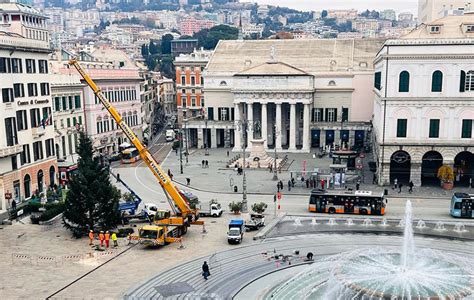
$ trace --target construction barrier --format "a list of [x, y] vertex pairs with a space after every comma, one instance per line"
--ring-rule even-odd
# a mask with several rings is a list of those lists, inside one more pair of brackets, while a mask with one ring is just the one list
[[36, 264], [47, 263], [52, 263], [56, 265], [57, 265], [58, 261], [57, 262], [56, 257], [50, 256], [37, 256], [36, 262], [38, 263]]
[[12, 262], [13, 264], [16, 260], [17, 261], [24, 263], [31, 263], [31, 256], [29, 255], [14, 253], [12, 255]]

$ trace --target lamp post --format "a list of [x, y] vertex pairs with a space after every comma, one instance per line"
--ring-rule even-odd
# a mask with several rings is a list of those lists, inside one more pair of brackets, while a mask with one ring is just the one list
[[187, 110], [185, 109], [183, 109], [183, 120], [185, 128], [184, 129], [185, 145], [185, 149], [186, 163], [188, 163], [188, 158], [189, 154], [188, 149], [188, 139], [187, 124], [188, 120], [187, 115]]
[[204, 144], [205, 148], [205, 155], [207, 156], [209, 155], [208, 144], [208, 118], [206, 113], [205, 115], [205, 140]]
[[182, 129], [180, 130], [179, 131], [179, 150], [180, 156], [179, 154], [180, 164], [180, 174], [183, 174], [183, 166], [182, 153], [183, 133]]
[[246, 167], [246, 145], [247, 147], [246, 138], [247, 132], [249, 124], [249, 121], [245, 119], [237, 121], [236, 122], [235, 124], [242, 133], [242, 141], [243, 163], [243, 171], [242, 192], [242, 201], [241, 212], [243, 213], [248, 213], [247, 196], [246, 173], [245, 169]]
[[279, 180], [278, 179], [277, 172], [277, 157], [278, 159], [277, 152], [277, 146], [276, 144], [277, 136], [279, 133], [277, 130], [276, 122], [273, 127], [274, 133], [274, 165], [273, 176], [272, 180], [275, 181]]

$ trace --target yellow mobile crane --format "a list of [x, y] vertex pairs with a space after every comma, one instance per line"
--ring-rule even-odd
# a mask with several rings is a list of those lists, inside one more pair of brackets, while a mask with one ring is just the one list
[[169, 177], [163, 170], [150, 153], [146, 147], [144, 147], [137, 137], [125, 122], [117, 111], [103, 94], [100, 89], [80, 65], [76, 58], [72, 58], [69, 62], [78, 72], [86, 82], [103, 105], [114, 119], [116, 123], [138, 151], [142, 159], [146, 164], [164, 190], [174, 214], [172, 216], [170, 211], [158, 211], [154, 219], [154, 225], [146, 226], [139, 229], [139, 236], [135, 238], [145, 244], [165, 244], [171, 242], [180, 241], [179, 237], [187, 232], [187, 228], [191, 225], [204, 225], [204, 221], [198, 221], [199, 213], [197, 209], [192, 209], [179, 191], [174, 185]]

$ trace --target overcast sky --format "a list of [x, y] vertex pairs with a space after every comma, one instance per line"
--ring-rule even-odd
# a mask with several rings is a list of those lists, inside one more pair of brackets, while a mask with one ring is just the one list
[[319, 11], [323, 9], [343, 9], [354, 8], [361, 11], [366, 9], [375, 10], [394, 9], [397, 13], [409, 11], [410, 12], [417, 16], [418, 0], [240, 0], [240, 2], [256, 2], [260, 4], [269, 4], [271, 5], [288, 7], [300, 10], [315, 11]]

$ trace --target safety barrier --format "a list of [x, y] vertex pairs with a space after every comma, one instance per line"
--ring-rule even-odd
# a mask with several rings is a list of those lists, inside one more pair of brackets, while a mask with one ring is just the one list
[[51, 263], [57, 265], [58, 263], [58, 259], [57, 261], [56, 257], [50, 256], [37, 256], [36, 261], [38, 265], [40, 264], [47, 263]]
[[24, 263], [31, 263], [31, 256], [29, 255], [14, 253], [12, 255], [12, 263], [15, 263], [16, 261]]
[[99, 252], [91, 252], [88, 254], [77, 254], [58, 256], [48, 256], [40, 255], [34, 256], [26, 254], [13, 253], [11, 257], [12, 261], [12, 264], [19, 263], [23, 263], [40, 265], [49, 264], [53, 264], [57, 266], [65, 263], [72, 262], [76, 262], [80, 261], [84, 259], [98, 259], [103, 258], [106, 256], [112, 256], [117, 254], [119, 252], [116, 250], [106, 250]]

